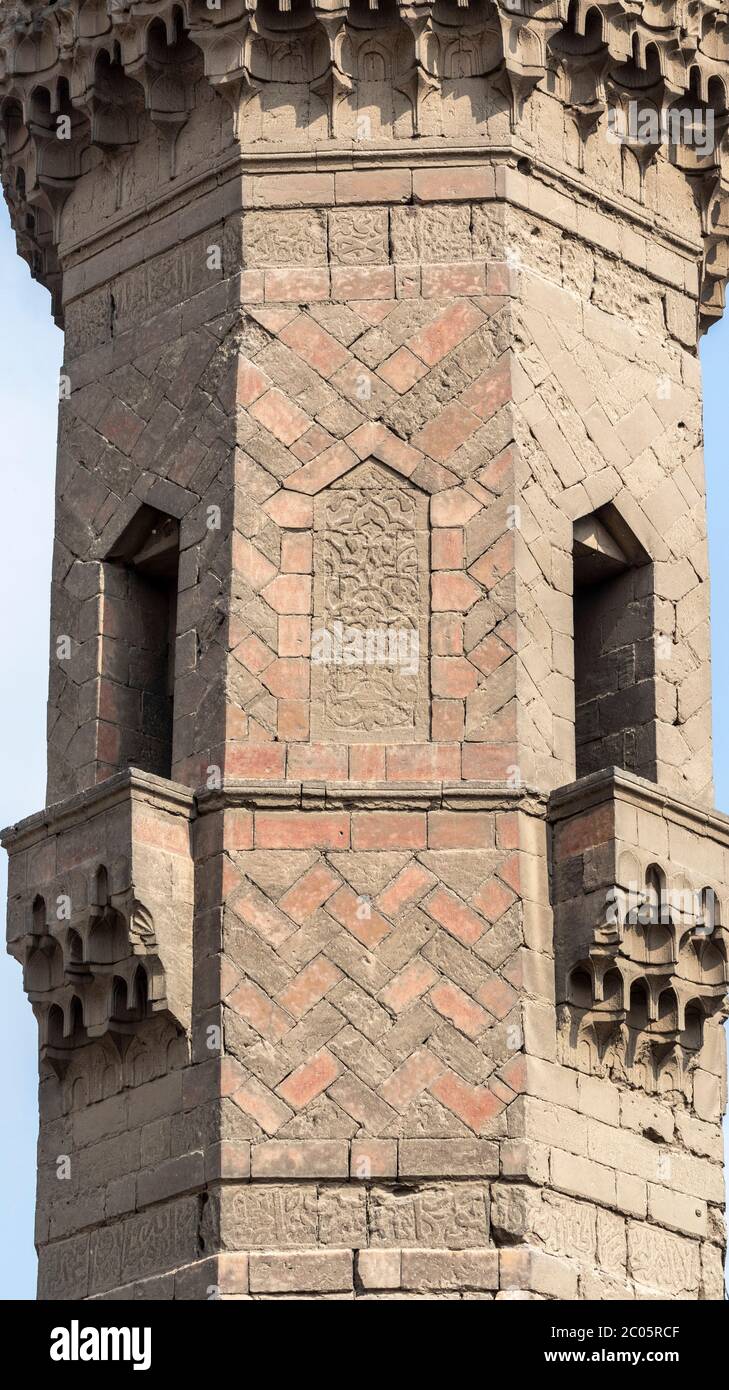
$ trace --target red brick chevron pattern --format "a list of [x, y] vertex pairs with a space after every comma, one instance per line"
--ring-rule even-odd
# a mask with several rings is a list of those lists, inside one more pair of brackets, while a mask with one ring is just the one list
[[[667, 629], [676, 621], [694, 636], [685, 738], [671, 721], [662, 736], [699, 787], [705, 775], [706, 726], [699, 632], [705, 619], [696, 572], [685, 557], [702, 527], [697, 491], [688, 479], [692, 435], [680, 432], [691, 394], [672, 379], [671, 399], [655, 402], [654, 379], [636, 367], [637, 339], [604, 337], [599, 370], [585, 347], [578, 371], [571, 354], [575, 302], [536, 279], [522, 278], [523, 302], [504, 267], [493, 266], [467, 293], [451, 271], [423, 287], [423, 297], [393, 298], [394, 282], [372, 267], [357, 271], [346, 302], [329, 298], [329, 283], [309, 284], [306, 270], [244, 272], [246, 305], [165, 342], [125, 361], [131, 343], [116, 343], [123, 364], [103, 381], [81, 382], [99, 367], [86, 359], [71, 369], [72, 397], [61, 405], [63, 501], [79, 555], [92, 543], [101, 555], [117, 537], [120, 519], [143, 500], [183, 517], [179, 619], [181, 674], [176, 695], [175, 778], [197, 785], [212, 762], [231, 776], [331, 780], [504, 779], [517, 766], [524, 780], [556, 786], [569, 779], [574, 738], [569, 706], [572, 517], [614, 496], [671, 570], [663, 584]], [[312, 601], [312, 524], [315, 493], [370, 456], [430, 496], [430, 737], [414, 743], [331, 745], [311, 738], [309, 653]], [[93, 699], [76, 694], [94, 678], [98, 629], [85, 616], [67, 669], [54, 674], [50, 703], [58, 711], [53, 796], [106, 777], [125, 762], [146, 767], [129, 715], [130, 693], [109, 671]], [[660, 454], [677, 461], [678, 485], [656, 482], [649, 505], [667, 538], [640, 511], [640, 474], [651, 438]], [[225, 517], [220, 532], [204, 528], [203, 502], [218, 501]], [[120, 469], [130, 490], [122, 509], [112, 487]], [[122, 621], [113, 591], [103, 602], [110, 622]], [[684, 528], [679, 492], [691, 507], [690, 527]], [[685, 739], [702, 757], [682, 762]], [[586, 467], [599, 470], [599, 483], [584, 485]]]
[[[519, 1058], [522, 1040], [517, 994], [520, 964], [521, 918], [510, 883], [518, 880], [519, 854], [506, 847], [486, 849], [357, 852], [275, 849], [239, 851], [226, 878], [224, 1004], [225, 1050], [234, 1067], [227, 1073], [226, 1092], [250, 1120], [252, 1139], [451, 1137], [498, 1133], [505, 1107], [520, 1088]], [[498, 843], [513, 838], [513, 816], [498, 816]], [[482, 823], [482, 840], [495, 818], [457, 813], [449, 818]]]
[[[514, 539], [505, 514], [513, 483], [510, 354], [506, 351], [508, 299], [481, 295], [467, 298], [408, 300], [355, 300], [351, 306], [314, 302], [303, 308], [273, 304], [247, 310], [259, 329], [249, 334], [249, 351], [238, 361], [235, 394], [241, 413], [242, 480], [252, 487], [267, 487], [261, 467], [274, 468], [282, 485], [265, 499], [256, 534], [234, 538], [234, 567], [262, 610], [275, 614], [277, 645], [249, 605], [243, 622], [232, 621], [232, 660], [242, 665], [251, 693], [247, 728], [230, 728], [225, 769], [235, 775], [382, 779], [503, 777], [516, 760], [514, 581]], [[310, 744], [308, 646], [311, 593], [313, 496], [371, 457], [431, 496], [431, 742], [411, 745], [334, 747]], [[280, 529], [280, 568], [272, 559], [271, 522]], [[278, 745], [261, 748], [267, 737]]]
[[[504, 777], [516, 760], [514, 541], [506, 513], [515, 486], [508, 298], [476, 295], [468, 298], [358, 299], [349, 304], [314, 301], [304, 308], [276, 303], [252, 304], [212, 326], [201, 327], [119, 369], [109, 383], [76, 387], [62, 409], [62, 436], [83, 459], [63, 496], [71, 511], [90, 518], [102, 554], [108, 529], [119, 525], [119, 508], [104, 480], [111, 465], [125, 468], [132, 489], [127, 511], [141, 499], [184, 516], [178, 625], [183, 651], [194, 635], [198, 658], [178, 683], [174, 777], [197, 785], [212, 762], [232, 776], [393, 780]], [[314, 495], [370, 457], [430, 496], [431, 576], [431, 702], [429, 740], [414, 744], [334, 746], [311, 744], [309, 659]], [[103, 683], [94, 749], [98, 781], [126, 761], [144, 766], [126, 711], [129, 696], [110, 676]], [[219, 639], [224, 639], [227, 693], [217, 724], [196, 714], [214, 682], [223, 680]], [[209, 530], [193, 521], [202, 499], [221, 499], [223, 530]], [[91, 654], [80, 647], [73, 684], [83, 683]], [[105, 623], [117, 621], [114, 595], [105, 599]], [[362, 293], [377, 293], [377, 286], [363, 281]], [[69, 749], [74, 762], [86, 750]]]

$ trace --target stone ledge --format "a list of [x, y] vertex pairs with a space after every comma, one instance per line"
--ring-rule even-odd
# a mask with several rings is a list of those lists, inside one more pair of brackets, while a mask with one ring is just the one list
[[682, 801], [661, 787], [621, 769], [609, 768], [559, 789], [549, 798], [547, 815], [552, 824], [551, 895], [554, 915], [558, 1020], [558, 1059], [566, 1066], [607, 1079], [625, 1080], [651, 1093], [680, 1095], [705, 1120], [719, 1120], [722, 1065], [720, 1021], [726, 1016], [729, 984], [729, 934], [724, 923], [729, 901], [729, 818]]
[[401, 809], [504, 810], [524, 809], [542, 815], [545, 795], [532, 787], [514, 788], [503, 782], [426, 783], [336, 782], [254, 781], [226, 779], [220, 789], [200, 789], [195, 793], [199, 815], [234, 807], [270, 808], [312, 810], [328, 807], [397, 810]]
[[[365, 178], [383, 173], [469, 170], [478, 154], [480, 170], [489, 160], [495, 187], [478, 195], [472, 191], [440, 198], [386, 193], [366, 199], [368, 204], [427, 206], [434, 201], [470, 201], [512, 206], [562, 228], [563, 223], [554, 207], [555, 195], [567, 206], [582, 208], [586, 216], [569, 229], [574, 237], [604, 251], [612, 214], [692, 264], [701, 253], [701, 244], [664, 223], [658, 224], [626, 199], [604, 190], [598, 196], [585, 178], [546, 162], [521, 145], [505, 146], [476, 142], [466, 145], [398, 150], [385, 147], [369, 151], [322, 147], [276, 154], [254, 152], [228, 159], [212, 172], [207, 168], [186, 180], [183, 191], [187, 200], [199, 187], [200, 195], [191, 209], [187, 208], [177, 185], [140, 209], [112, 220], [95, 234], [59, 250], [64, 264], [64, 306], [110, 279], [108, 256], [114, 248], [114, 274], [120, 274], [173, 248], [231, 215], [291, 209], [356, 207], [366, 200], [348, 185], [337, 181], [351, 177]], [[283, 186], [275, 197], [275, 182], [309, 177], [318, 181], [309, 198], [287, 194]], [[683, 287], [650, 264], [639, 266], [651, 279]], [[533, 175], [522, 175], [515, 166], [518, 159], [529, 154]], [[327, 197], [320, 186], [322, 168], [331, 169], [332, 186]]]
[[184, 785], [138, 769], [125, 769], [84, 792], [55, 803], [5, 828], [0, 831], [0, 845], [8, 851], [15, 852], [52, 833], [87, 820], [90, 816], [112, 808], [132, 798], [137, 801], [148, 800], [170, 811], [190, 815], [194, 805], [194, 793]]
[[550, 794], [547, 803], [548, 820], [555, 824], [593, 809], [611, 800], [621, 801], [633, 806], [644, 808], [692, 828], [704, 829], [729, 849], [729, 816], [716, 810], [708, 811], [692, 803], [679, 798], [653, 782], [622, 769], [613, 767], [596, 772], [557, 789]]
[[23, 965], [24, 984], [40, 1024], [41, 1053], [61, 1074], [76, 1048], [108, 1033], [121, 1049], [143, 1019], [167, 1013], [184, 1032], [189, 1028], [192, 993], [192, 928], [194, 887], [190, 832], [195, 797], [186, 787], [132, 768], [67, 801], [57, 803], [4, 832], [2, 842], [10, 854], [7, 948]]
[[[607, 5], [603, 38], [614, 65], [610, 91], [606, 93], [603, 47], [585, 55], [583, 34], [568, 15], [509, 15], [497, 7], [488, 27], [490, 55], [483, 71], [474, 74], [483, 86], [494, 87], [507, 97], [511, 136], [518, 135], [527, 102], [535, 89], [547, 90], [577, 115], [578, 139], [585, 141], [609, 98], [612, 108], [620, 108], [634, 89], [620, 77], [637, 41], [642, 48], [648, 43], [659, 52], [662, 77], [672, 93], [691, 91], [691, 74], [698, 70], [706, 97], [710, 75], [722, 81], [724, 64], [713, 55], [712, 41], [720, 19], [706, 19], [707, 34], [696, 38], [684, 15], [675, 7], [660, 29], [646, 27], [641, 13], [615, 19]], [[69, 96], [76, 118], [62, 159], [56, 161], [51, 179], [34, 149], [33, 182], [28, 192], [44, 199], [53, 238], [57, 242], [61, 227], [60, 207], [77, 177], [81, 177], [84, 151], [90, 146], [123, 147], [138, 141], [138, 114], [134, 101], [117, 96], [116, 123], [104, 120], [94, 82], [95, 65], [105, 38], [85, 33], [74, 3], [65, 14], [68, 30], [60, 43], [51, 15], [40, 13], [1, 22], [9, 72], [1, 85], [20, 103], [30, 142], [40, 145], [53, 133], [53, 125], [33, 108], [31, 99], [51, 88], [73, 54]], [[174, 87], [174, 111], [166, 111], [162, 122], [154, 104], [148, 8], [131, 4], [124, 25], [115, 27], [121, 68], [142, 87], [147, 118], [154, 124], [183, 126], [196, 106], [195, 87], [203, 70], [213, 89], [234, 106], [233, 138], [240, 151], [238, 71], [257, 66], [252, 52], [272, 40], [261, 15], [252, 33], [250, 15], [242, 10], [219, 19], [213, 11], [196, 15], [185, 31], [198, 53], [194, 69], [182, 58], [180, 80]], [[432, 64], [438, 41], [423, 46], [423, 37], [406, 7], [399, 16], [413, 31], [417, 68], [428, 77], [423, 87], [412, 92], [412, 134], [404, 147], [430, 143], [420, 118], [423, 99], [441, 91], [441, 72]], [[10, 199], [27, 258], [38, 251], [41, 271], [58, 293], [59, 267], [53, 248], [24, 224], [25, 189]], [[324, 90], [313, 74], [308, 78], [328, 109], [329, 149], [340, 145], [348, 162], [356, 156], [351, 131], [342, 138], [338, 131], [336, 80]], [[338, 62], [348, 63], [349, 45], [344, 44], [330, 70], [346, 77]], [[307, 47], [309, 39], [294, 27], [288, 41]], [[356, 89], [360, 75], [355, 65], [345, 81]], [[334, 40], [315, 5], [312, 18]], [[168, 160], [170, 180], [176, 175], [172, 141]], [[7, 172], [6, 183], [18, 189], [23, 186]], [[266, 87], [271, 78], [258, 76], [253, 85]], [[472, 28], [476, 15], [463, 15], [461, 20]], [[486, 171], [480, 163], [477, 184]], [[320, 151], [311, 151], [320, 166]], [[683, 50], [688, 41], [691, 58]], [[686, 170], [697, 173], [690, 161]]]

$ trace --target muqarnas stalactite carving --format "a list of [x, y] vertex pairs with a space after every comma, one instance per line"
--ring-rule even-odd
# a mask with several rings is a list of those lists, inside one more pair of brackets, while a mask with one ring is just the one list
[[41, 1059], [62, 1075], [77, 1050], [108, 1034], [122, 1055], [145, 1019], [166, 1016], [181, 1035], [188, 1031], [190, 1019], [192, 919], [192, 867], [186, 847], [188, 831], [184, 792], [168, 792], [162, 780], [137, 772], [110, 778], [91, 799], [97, 803], [87, 829], [74, 822], [73, 809], [23, 828], [19, 851], [48, 866], [41, 880], [13, 899], [9, 948], [23, 966], [24, 984], [38, 1020]]
[[[565, 1064], [653, 1092], [692, 1099], [694, 1073], [701, 1070], [714, 1043], [718, 1025], [726, 1018], [729, 975], [727, 948], [729, 934], [722, 922], [722, 906], [726, 901], [725, 885], [704, 883], [683, 866], [691, 853], [664, 868], [649, 853], [621, 846], [618, 834], [612, 843], [563, 859], [558, 834], [553, 886], [556, 895], [582, 875], [583, 893], [558, 904], [557, 992], [560, 1057]], [[600, 856], [609, 874], [611, 858], [615, 866], [614, 880], [601, 882]], [[704, 849], [697, 839], [694, 862], [700, 867]], [[585, 891], [585, 878], [592, 879], [591, 891]], [[629, 774], [614, 774], [627, 784]]]

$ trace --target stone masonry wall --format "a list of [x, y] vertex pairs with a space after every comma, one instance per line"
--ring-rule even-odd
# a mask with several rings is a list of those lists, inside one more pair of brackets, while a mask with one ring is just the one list
[[[702, 102], [722, 71], [719, 33], [661, 33], [662, 70], [641, 15], [515, 14], [443, 4], [434, 12], [258, 8], [254, 21], [232, 1], [224, 15], [158, 5], [42, 15], [21, 43], [0, 23], [4, 174], [22, 251], [50, 286], [67, 335], [61, 393], [50, 661], [48, 810], [4, 834], [11, 856], [11, 949], [35, 962], [31, 1000], [44, 1017], [59, 990], [64, 1021], [41, 1044], [38, 1238], [41, 1298], [721, 1299], [724, 1237], [720, 1126], [726, 1087], [721, 1039], [727, 822], [691, 808], [711, 797], [707, 556], [696, 328], [716, 317], [726, 253], [714, 170], [606, 138], [600, 112], [634, 90], [681, 92], [681, 54], [695, 51]], [[627, 771], [602, 783], [576, 777], [574, 638], [575, 525], [592, 519], [631, 555], [628, 607], [601, 605], [586, 743], [598, 778], [614, 761]], [[172, 750], [144, 719], [144, 698], [161, 684], [164, 606], [140, 604], [125, 540], [154, 517], [178, 540]], [[696, 863], [719, 895], [718, 917], [687, 910], [681, 940], [650, 937], [654, 869], [674, 883]], [[64, 887], [58, 876], [113, 888], [70, 903], [84, 932], [121, 913], [128, 974], [116, 987], [117, 946], [100, 961], [35, 901]], [[99, 833], [99, 808], [113, 797], [158, 808], [147, 821]], [[605, 917], [623, 866], [618, 843], [638, 875], [636, 919]], [[653, 992], [651, 1017], [621, 1006], [605, 962]], [[335, 640], [396, 642], [398, 661], [321, 654]], [[702, 1029], [690, 1043], [668, 1007], [670, 994]], [[68, 107], [72, 140], [60, 151], [48, 123]], [[97, 973], [110, 1001], [102, 1029], [89, 1002]], [[152, 995], [138, 992], [137, 958], [156, 961]]]
[[[188, 1264], [211, 1248], [236, 1254], [234, 1289], [259, 1294], [365, 1292], [529, 1291], [546, 1296], [716, 1296], [718, 1246], [692, 1239], [716, 1235], [703, 1194], [717, 1149], [690, 1120], [686, 1213], [671, 1200], [667, 1226], [659, 1199], [661, 1147], [641, 1135], [662, 1106], [557, 1065], [546, 841], [538, 820], [482, 810], [434, 809], [416, 780], [476, 783], [511, 773], [549, 786], [572, 777], [571, 520], [613, 500], [659, 563], [668, 632], [702, 627], [701, 583], [686, 554], [703, 555], [703, 502], [682, 462], [698, 467], [694, 360], [660, 323], [667, 284], [642, 277], [652, 336], [618, 315], [601, 277], [605, 256], [546, 223], [537, 224], [552, 253], [509, 266], [513, 246], [538, 240], [525, 214], [485, 242], [487, 202], [443, 204], [247, 214], [243, 221], [244, 277], [217, 275], [180, 309], [106, 287], [91, 294], [116, 305], [112, 371], [96, 381], [106, 346], [80, 336], [92, 313], [85, 298], [68, 308], [72, 339], [87, 350], [66, 365], [75, 388], [62, 408], [68, 476], [86, 480], [84, 524], [97, 554], [106, 553], [142, 500], [182, 519], [174, 776], [200, 784], [217, 764], [223, 776], [261, 782], [260, 806], [203, 815], [198, 830], [194, 1067], [138, 1083], [130, 1073], [114, 1107], [97, 1103], [100, 1145], [123, 1123], [126, 1147], [113, 1146], [104, 1227], [68, 1248], [91, 1251], [90, 1294], [143, 1277], [126, 1251], [150, 1200], [160, 1219], [163, 1262], [185, 1266], [178, 1287], [189, 1287]], [[309, 644], [317, 582], [312, 541], [318, 498], [355, 495], [364, 464], [427, 507], [432, 706], [406, 708], [412, 729], [391, 742], [365, 686], [352, 736], [311, 737]], [[698, 530], [655, 528], [644, 483], [650, 455], [660, 497], [679, 484], [694, 503]], [[169, 293], [218, 236], [236, 253], [228, 224], [184, 245]], [[677, 668], [667, 663], [666, 686], [706, 680], [685, 639]], [[661, 779], [705, 776], [700, 760], [665, 761]], [[614, 1171], [603, 1164], [611, 1124], [628, 1127]], [[412, 261], [421, 244], [438, 254], [437, 232], [455, 262]], [[173, 1276], [149, 1269], [149, 1295], [171, 1296]], [[114, 712], [105, 705], [97, 736], [114, 746]], [[207, 506], [223, 502], [223, 533], [206, 530]], [[352, 811], [320, 784], [351, 782]], [[79, 482], [63, 487], [64, 502], [82, 512]], [[657, 365], [672, 383], [667, 401], [655, 394]], [[223, 1060], [210, 1059], [210, 1030], [221, 1030]], [[478, 261], [473, 248], [499, 249], [500, 261]], [[697, 715], [688, 732], [701, 746], [706, 724]], [[323, 246], [332, 269], [285, 260], [321, 260]], [[112, 757], [95, 765], [97, 779], [115, 768]], [[188, 330], [168, 345], [170, 321]]]
[[[68, 306], [70, 340], [87, 350], [66, 364], [74, 390], [62, 407], [62, 502], [79, 554], [73, 559], [59, 539], [66, 589], [89, 585], [83, 640], [73, 640], [73, 665], [54, 662], [52, 795], [105, 775], [138, 752], [120, 734], [119, 692], [97, 682], [100, 567], [85, 556], [106, 554], [141, 500], [182, 519], [174, 776], [194, 780], [211, 763], [231, 775], [345, 778], [502, 777], [518, 765], [523, 779], [553, 787], [574, 775], [571, 523], [612, 503], [652, 557], [657, 647], [651, 711], [635, 708], [635, 770], [697, 797], [710, 785], [709, 756], [706, 547], [696, 363], [664, 318], [670, 304], [692, 302], [672, 286], [688, 272], [678, 259], [664, 263], [659, 280], [634, 272], [630, 323], [619, 313], [606, 255], [549, 222], [511, 213], [508, 226], [500, 226], [501, 202], [470, 202], [469, 189], [485, 177], [463, 171], [457, 203], [451, 175], [438, 204], [322, 210], [251, 213], [243, 217], [244, 279], [236, 274], [234, 218], [165, 257]], [[311, 733], [309, 645], [315, 498], [371, 459], [399, 486], [431, 500], [431, 722], [415, 724], [386, 756], [381, 733], [367, 743], [367, 723], [382, 691], [358, 721], [347, 757], [346, 723], [334, 746]], [[53, 630], [76, 629], [78, 602], [59, 593]], [[116, 309], [113, 345], [104, 338], [104, 306], [126, 304], [128, 276], [136, 277], [127, 318]], [[201, 322], [184, 333], [175, 300], [192, 267], [197, 277], [184, 319]], [[436, 256], [439, 234], [454, 261], [418, 261], [418, 235]], [[207, 271], [208, 246], [223, 247], [222, 271]], [[630, 629], [618, 642], [629, 674]], [[209, 529], [210, 506], [221, 509], [220, 529]], [[101, 324], [90, 342], [81, 336], [90, 319]], [[290, 196], [307, 198], [303, 176]], [[155, 293], [145, 307], [145, 274]]]

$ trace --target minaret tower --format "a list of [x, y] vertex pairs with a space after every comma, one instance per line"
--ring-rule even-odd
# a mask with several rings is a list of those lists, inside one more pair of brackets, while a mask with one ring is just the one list
[[722, 1298], [724, 1018], [729, 900], [729, 820], [712, 810], [708, 579], [697, 335], [721, 314], [729, 242], [727, 5], [588, 0], [1, 0], [0, 131], [3, 182], [21, 254], [48, 290], [66, 341], [59, 410], [46, 808], [3, 833], [11, 864], [8, 941], [39, 1024], [40, 1120], [37, 1233], [41, 1298]]

